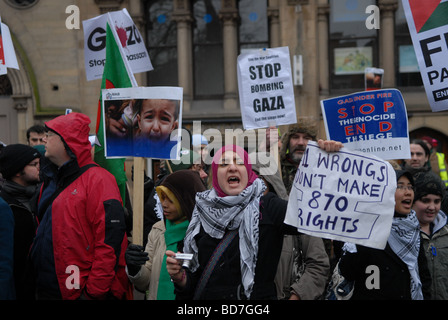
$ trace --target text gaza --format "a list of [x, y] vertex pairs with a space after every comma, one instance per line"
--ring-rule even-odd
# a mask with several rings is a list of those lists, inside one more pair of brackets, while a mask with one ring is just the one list
[[[274, 63], [272, 64], [268, 64], [252, 66], [249, 67], [250, 79], [252, 80], [268, 78], [278, 77], [281, 69], [281, 63]], [[281, 109], [285, 109], [285, 105], [282, 96], [273, 96], [269, 97], [259, 98], [254, 99], [253, 104], [253, 108], [256, 113], [260, 112], [271, 111]], [[253, 87], [252, 85], [252, 92], [254, 92]], [[282, 83], [281, 89], [283, 89], [283, 85]]]
[[[106, 30], [100, 27], [96, 27], [89, 36], [87, 42], [88, 48], [92, 51], [100, 51], [106, 48]], [[133, 25], [125, 28], [127, 36], [127, 41], [126, 45], [128, 46], [133, 45], [137, 43], [141, 43], [142, 39], [135, 25]]]

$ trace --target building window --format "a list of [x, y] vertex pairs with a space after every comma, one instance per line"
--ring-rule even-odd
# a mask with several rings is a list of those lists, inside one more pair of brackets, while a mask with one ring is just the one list
[[7, 3], [12, 6], [19, 9], [25, 9], [33, 6], [40, 0], [6, 0]]
[[193, 32], [194, 68], [194, 93], [195, 99], [211, 99], [222, 98], [224, 94], [223, 48], [222, 35], [222, 25], [219, 19], [219, 13], [221, 6], [221, 0], [196, 0], [193, 4], [193, 14], [195, 22]]
[[13, 92], [11, 83], [7, 75], [6, 74], [4, 75], [0, 75], [0, 96], [8, 96], [12, 95]]
[[238, 2], [241, 21], [239, 29], [239, 39], [240, 49], [259, 48], [265, 48], [269, 46], [269, 39], [267, 11], [267, 0], [240, 0]]
[[151, 86], [178, 86], [178, 80], [177, 45], [177, 26], [176, 22], [172, 20], [173, 5], [173, 1], [161, 0], [147, 2], [146, 6], [147, 20], [147, 41], [148, 51], [154, 70], [148, 72], [148, 84]]
[[395, 18], [395, 42], [396, 50], [395, 48], [396, 55], [395, 59], [397, 68], [396, 70], [397, 87], [408, 87], [423, 86], [421, 75], [419, 71], [418, 62], [415, 53], [402, 4], [402, 1], [398, 1], [398, 7]]
[[330, 6], [330, 15], [329, 32], [330, 36], [329, 43], [330, 87], [332, 89], [361, 89], [365, 88], [364, 79], [365, 68], [370, 67], [378, 67], [378, 42], [376, 29], [368, 29], [365, 24], [366, 20], [368, 16], [365, 12], [366, 7], [370, 5], [376, 5], [376, 0], [329, 0]]

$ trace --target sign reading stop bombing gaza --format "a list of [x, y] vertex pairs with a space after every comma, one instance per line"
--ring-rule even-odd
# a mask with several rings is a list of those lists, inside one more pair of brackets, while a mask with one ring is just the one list
[[448, 0], [402, 0], [404, 10], [417, 59], [428, 100], [433, 112], [448, 110], [448, 4]]
[[241, 54], [238, 58], [238, 80], [241, 110], [244, 129], [251, 129], [266, 128], [271, 126], [275, 126], [292, 124], [297, 122], [295, 107], [294, 92], [291, 73], [291, 69], [290, 56], [288, 47], [282, 47], [278, 48], [272, 48], [248, 50]]

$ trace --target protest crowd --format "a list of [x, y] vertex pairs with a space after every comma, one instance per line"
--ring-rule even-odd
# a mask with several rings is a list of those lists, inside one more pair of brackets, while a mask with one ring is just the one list
[[[123, 40], [118, 34], [138, 31], [126, 11], [100, 16], [104, 25], [102, 42], [101, 72], [96, 70], [95, 79], [102, 79], [95, 136], [91, 134], [92, 121], [85, 113], [66, 109], [65, 113], [29, 127], [26, 133], [27, 143], [0, 144], [0, 300], [218, 300], [448, 300], [448, 182], [447, 163], [434, 138], [418, 133], [419, 139], [410, 139], [405, 102], [397, 88], [381, 90], [381, 76], [372, 74], [370, 88], [364, 92], [320, 101], [325, 134], [319, 134], [319, 123], [296, 113], [289, 47], [246, 50], [238, 58], [236, 75], [244, 130], [267, 129], [250, 148], [235, 137], [210, 141], [202, 130], [192, 135], [182, 124], [183, 99], [190, 95], [180, 87], [139, 87], [130, 66], [135, 54], [123, 54]], [[139, 41], [144, 68], [140, 72], [153, 70], [145, 45]], [[89, 19], [84, 27], [96, 33], [98, 19]], [[157, 169], [144, 167], [143, 159], [157, 160]], [[423, 43], [429, 56], [442, 50], [427, 48], [428, 38]], [[435, 97], [442, 101], [447, 89], [443, 88]], [[132, 168], [126, 168], [124, 158], [133, 159]], [[123, 20], [132, 27], [123, 29]]]
[[[43, 127], [33, 127], [28, 144], [2, 145], [0, 156], [1, 188], [0, 192], [2, 249], [0, 298], [21, 300], [108, 299], [189, 300], [193, 299], [232, 300], [240, 299], [321, 300], [372, 299], [433, 299], [444, 300], [448, 298], [448, 254], [445, 250], [448, 239], [446, 187], [444, 170], [430, 166], [432, 137], [410, 141], [411, 159], [389, 161], [395, 172], [396, 184], [394, 213], [391, 230], [384, 249], [371, 248], [367, 246], [308, 235], [284, 222], [291, 190], [294, 186], [296, 173], [310, 141], [317, 141], [319, 149], [335, 155], [344, 147], [341, 142], [319, 139], [316, 125], [301, 119], [277, 139], [277, 129], [268, 131], [267, 139], [253, 155], [237, 145], [227, 145], [215, 151], [210, 166], [204, 163], [209, 141], [202, 135], [191, 137], [189, 150], [182, 149], [183, 161], [161, 160], [161, 174], [153, 179], [145, 175], [144, 192], [144, 243], [132, 243], [132, 205], [124, 203], [113, 175], [93, 162], [92, 149], [96, 146], [89, 141], [89, 117], [75, 112], [48, 120]], [[271, 151], [278, 146], [279, 164], [272, 168], [255, 160], [257, 153]], [[377, 269], [379, 279], [371, 278]]]

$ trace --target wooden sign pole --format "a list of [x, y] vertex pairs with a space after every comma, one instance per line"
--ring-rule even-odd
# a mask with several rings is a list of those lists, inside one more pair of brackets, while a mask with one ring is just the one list
[[143, 245], [143, 238], [144, 216], [144, 173], [145, 159], [140, 157], [134, 157], [134, 172], [133, 176], [134, 180], [133, 187], [133, 221], [132, 244]]

